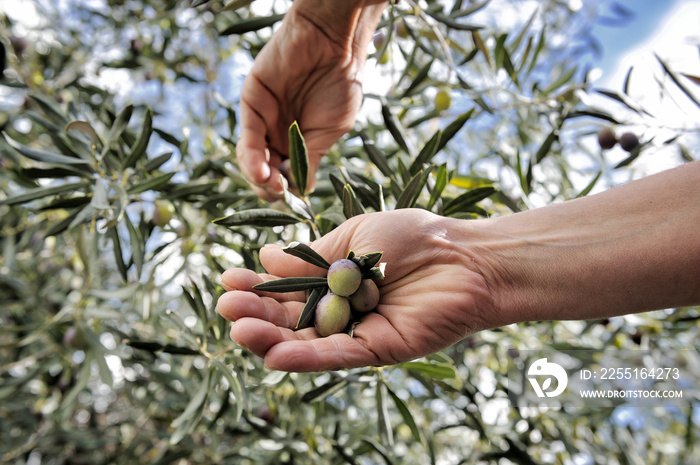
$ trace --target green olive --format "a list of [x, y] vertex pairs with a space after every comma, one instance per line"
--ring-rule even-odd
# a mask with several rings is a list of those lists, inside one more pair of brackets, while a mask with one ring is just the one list
[[328, 285], [332, 293], [337, 295], [346, 297], [354, 293], [359, 287], [362, 280], [361, 272], [357, 264], [351, 260], [347, 259], [336, 260], [329, 268], [328, 273]]
[[349, 322], [351, 310], [349, 300], [345, 297], [339, 296], [331, 292], [325, 295], [318, 303], [316, 307], [314, 324], [317, 331], [321, 336], [325, 337], [343, 331]]

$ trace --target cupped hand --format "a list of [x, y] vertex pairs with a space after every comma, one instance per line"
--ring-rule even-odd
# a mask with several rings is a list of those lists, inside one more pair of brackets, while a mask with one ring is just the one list
[[320, 159], [341, 136], [352, 128], [362, 100], [362, 72], [367, 53], [366, 48], [383, 7], [382, 3], [360, 9], [352, 15], [344, 11], [348, 6], [328, 7], [331, 15], [341, 15], [337, 26], [321, 15], [325, 12], [308, 1], [300, 1], [293, 4], [279, 29], [261, 51], [243, 85], [240, 104], [241, 132], [237, 147], [237, 156], [240, 168], [257, 195], [267, 200], [273, 200], [282, 196], [283, 191], [280, 182], [280, 165], [288, 156], [288, 133], [291, 123], [297, 121], [304, 136], [309, 153], [310, 164], [307, 184], [309, 191], [313, 188]]
[[229, 269], [222, 276], [223, 285], [228, 291], [217, 302], [218, 311], [223, 317], [234, 322], [231, 331], [232, 339], [263, 359], [269, 369], [302, 372], [394, 364], [425, 356], [446, 348], [472, 333], [498, 325], [493, 316], [494, 303], [487, 283], [462, 235], [453, 229], [458, 221], [442, 218], [425, 211], [410, 209], [361, 215], [351, 219], [310, 246], [330, 262], [345, 257], [350, 249], [359, 254], [384, 251], [382, 261], [386, 263], [386, 278], [379, 282], [381, 297], [376, 311], [363, 315], [352, 336], [342, 333], [320, 338], [313, 327], [293, 331], [304, 304], [304, 293], [269, 293], [253, 291], [252, 286], [262, 281], [293, 276], [323, 276], [326, 271], [283, 252], [280, 246], [268, 245], [261, 250], [260, 259], [268, 274], [259, 275], [246, 269]]

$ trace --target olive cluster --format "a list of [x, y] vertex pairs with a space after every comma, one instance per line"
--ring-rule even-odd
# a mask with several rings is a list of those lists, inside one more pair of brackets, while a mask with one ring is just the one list
[[326, 277], [299, 277], [283, 278], [262, 283], [254, 286], [255, 290], [270, 292], [288, 292], [305, 290], [310, 292], [297, 324], [297, 330], [313, 324], [320, 336], [325, 337], [336, 333], [352, 331], [353, 322], [363, 314], [375, 310], [380, 300], [380, 292], [375, 280], [384, 278], [384, 263], [379, 263], [383, 254], [379, 252], [357, 256], [351, 251], [346, 258], [329, 263], [305, 244], [294, 243], [281, 250], [327, 270]]
[[612, 149], [617, 143], [625, 151], [630, 152], [637, 148], [640, 144], [639, 139], [634, 133], [626, 132], [618, 138], [612, 128], [606, 127], [597, 132], [597, 136], [599, 145], [603, 150]]
[[321, 336], [326, 336], [343, 331], [349, 323], [352, 310], [362, 313], [374, 310], [378, 303], [380, 295], [378, 287], [372, 279], [363, 279], [359, 266], [352, 259], [342, 259], [334, 262], [329, 268], [327, 277], [329, 290], [327, 294], [321, 298], [316, 307], [314, 324], [317, 331]]

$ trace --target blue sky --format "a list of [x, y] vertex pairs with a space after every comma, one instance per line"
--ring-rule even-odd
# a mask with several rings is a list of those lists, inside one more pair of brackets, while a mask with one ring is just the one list
[[[604, 19], [597, 22], [593, 29], [593, 33], [603, 47], [603, 56], [598, 65], [606, 73], [614, 70], [621, 57], [640, 44], [644, 42], [656, 32], [667, 15], [682, 1], [676, 0], [620, 0], [601, 5], [601, 12]], [[614, 10], [613, 4], [617, 4], [630, 11], [632, 15], [626, 18]]]

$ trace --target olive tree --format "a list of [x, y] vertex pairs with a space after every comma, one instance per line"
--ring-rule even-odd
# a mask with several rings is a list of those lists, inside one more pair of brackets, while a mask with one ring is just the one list
[[[48, 2], [34, 0], [4, 10], [0, 24], [3, 75], [0, 90], [2, 168], [0, 172], [0, 294], [2, 301], [0, 340], [0, 460], [4, 463], [519, 463], [692, 463], [697, 461], [697, 412], [692, 400], [677, 409], [640, 408], [631, 422], [626, 408], [543, 409], [510, 407], [507, 366], [523, 349], [696, 348], [698, 309], [683, 308], [603, 321], [529, 323], [479, 333], [443, 352], [401, 365], [305, 374], [268, 371], [259, 359], [228, 339], [228, 323], [216, 313], [221, 273], [232, 266], [262, 271], [257, 252], [265, 243], [306, 243], [364, 212], [413, 207], [465, 220], [502, 215], [583, 195], [634, 175], [637, 160], [674, 147], [677, 164], [697, 158], [697, 126], [673, 130], [672, 136], [659, 141], [653, 130], [664, 123], [639, 105], [624, 83], [621, 90], [596, 88], [590, 77], [597, 45], [590, 34], [598, 3], [543, 1], [534, 7], [526, 2], [405, 1], [392, 3], [384, 12], [367, 70], [378, 86], [367, 85], [364, 105], [355, 127], [323, 159], [315, 189], [269, 204], [255, 197], [236, 164], [237, 108], [242, 78], [289, 8], [287, 1], [123, 0]], [[682, 76], [660, 57], [659, 90], [697, 104], [693, 76]], [[617, 141], [623, 132], [633, 132], [637, 141]]]

